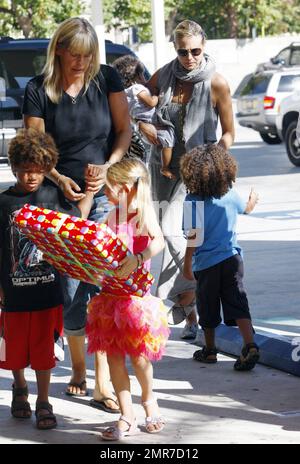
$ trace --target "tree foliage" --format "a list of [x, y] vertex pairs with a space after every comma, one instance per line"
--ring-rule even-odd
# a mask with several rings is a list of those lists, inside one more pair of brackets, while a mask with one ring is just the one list
[[[166, 33], [169, 37], [176, 24], [183, 19], [192, 19], [201, 24], [209, 38], [240, 38], [251, 37], [254, 27], [258, 35], [273, 35], [288, 32], [295, 32], [300, 33], [300, 0], [169, 0], [165, 0]], [[68, 17], [84, 13], [86, 2], [82, 0], [0, 0], [0, 26], [1, 34], [8, 34], [14, 36], [23, 34], [24, 37], [37, 37], [50, 36], [58, 24]], [[104, 19], [107, 28], [117, 27], [121, 29], [136, 28], [139, 42], [150, 41], [152, 37], [151, 24], [151, 0], [103, 0]]]
[[[183, 19], [192, 19], [201, 24], [209, 38], [242, 38], [251, 37], [253, 28], [255, 28], [257, 35], [273, 35], [288, 32], [300, 32], [300, 0], [211, 0], [165, 0], [166, 35], [170, 35], [176, 24]], [[118, 27], [122, 28], [137, 27], [138, 35], [140, 42], [151, 40], [151, 0], [104, 0], [105, 23], [109, 27]]]
[[1, 34], [5, 34], [13, 36], [20, 36], [22, 33], [24, 37], [48, 37], [53, 33], [59, 23], [69, 17], [84, 13], [85, 6], [83, 0], [0, 0], [0, 26]]

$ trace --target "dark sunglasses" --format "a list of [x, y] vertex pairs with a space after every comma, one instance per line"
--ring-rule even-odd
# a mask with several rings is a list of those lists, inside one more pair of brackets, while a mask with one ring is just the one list
[[202, 49], [200, 48], [195, 48], [193, 49], [177, 49], [176, 51], [178, 55], [178, 56], [183, 57], [187, 57], [190, 52], [193, 56], [198, 56], [202, 53]]

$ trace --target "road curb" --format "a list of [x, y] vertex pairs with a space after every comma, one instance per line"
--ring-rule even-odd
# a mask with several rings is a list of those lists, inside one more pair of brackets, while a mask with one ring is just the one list
[[[265, 332], [260, 330], [256, 330], [255, 341], [260, 349], [260, 363], [270, 367], [275, 368], [294, 375], [300, 377], [300, 336], [296, 338], [285, 336], [277, 335], [269, 332]], [[228, 327], [222, 324], [216, 329], [216, 345], [220, 352], [230, 355], [239, 356], [243, 342], [242, 338], [238, 329], [234, 327]], [[197, 341], [200, 345], [204, 344], [204, 333], [201, 329], [197, 336]]]

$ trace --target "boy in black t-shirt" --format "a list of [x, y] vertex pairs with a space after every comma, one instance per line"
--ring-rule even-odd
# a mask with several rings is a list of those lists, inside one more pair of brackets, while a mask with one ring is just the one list
[[48, 399], [51, 370], [55, 365], [54, 340], [63, 334], [63, 299], [58, 272], [42, 258], [42, 253], [22, 233], [13, 223], [13, 213], [27, 203], [81, 217], [80, 210], [87, 212], [92, 203], [93, 195], [90, 191], [77, 207], [69, 203], [58, 188], [52, 185], [42, 186], [45, 176], [57, 163], [58, 153], [53, 139], [47, 134], [31, 129], [20, 131], [10, 144], [9, 159], [13, 172], [17, 180], [15, 185], [0, 195], [0, 306], [1, 310], [0, 329], [0, 368], [12, 370], [14, 381], [12, 388], [12, 397], [11, 412], [14, 417], [23, 419], [30, 418], [32, 413], [28, 399], [28, 390], [23, 369], [30, 365], [36, 372], [38, 395], [36, 403], [36, 424], [39, 429], [48, 429], [56, 427], [57, 423]]

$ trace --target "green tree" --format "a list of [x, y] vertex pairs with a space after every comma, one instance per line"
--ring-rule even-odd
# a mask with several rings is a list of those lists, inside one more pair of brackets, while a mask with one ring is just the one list
[[104, 0], [103, 4], [104, 16], [104, 20], [107, 28], [116, 27], [120, 29], [127, 29], [130, 27], [135, 27], [138, 33], [139, 41], [144, 42], [151, 40], [151, 2], [143, 0]]
[[[274, 35], [286, 32], [300, 32], [300, 0], [211, 0], [165, 0], [166, 33], [169, 37], [178, 22], [184, 19], [192, 19], [201, 24], [209, 38], [244, 38], [252, 36], [252, 29], [255, 28], [257, 35]], [[117, 27], [124, 28], [133, 27], [137, 28], [140, 42], [151, 40], [151, 0], [104, 0], [105, 24], [109, 27]]]
[[177, 3], [177, 18], [180, 20], [187, 18], [192, 19], [199, 22], [206, 31], [209, 38], [236, 38], [251, 37], [253, 27], [255, 27], [258, 35], [273, 35], [290, 31], [299, 32], [300, 28], [300, 0], [221, 0], [217, 1], [211, 0], [179, 0]]
[[46, 37], [51, 35], [54, 31], [58, 23], [69, 17], [84, 13], [85, 6], [82, 0], [0, 0], [0, 26], [1, 34], [6, 34], [19, 37], [21, 33], [25, 37]]

